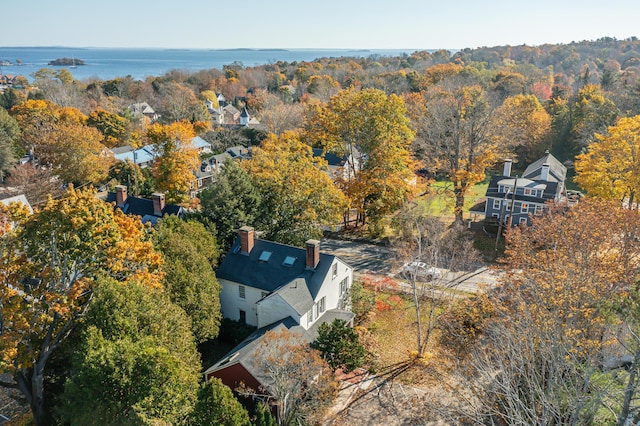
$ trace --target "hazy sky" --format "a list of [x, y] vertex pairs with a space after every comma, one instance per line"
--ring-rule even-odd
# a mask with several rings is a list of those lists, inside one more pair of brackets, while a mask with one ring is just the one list
[[32, 0], [25, 2], [2, 0], [0, 26], [0, 46], [137, 47], [192, 48], [330, 48], [365, 49], [455, 49], [484, 46], [556, 43], [596, 39], [605, 36], [621, 39], [640, 35], [640, 0], [528, 0], [441, 0], [316, 0], [181, 0]]

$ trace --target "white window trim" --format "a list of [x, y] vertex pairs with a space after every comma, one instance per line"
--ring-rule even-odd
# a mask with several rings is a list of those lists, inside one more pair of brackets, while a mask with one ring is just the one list
[[500, 204], [501, 200], [499, 199], [493, 199], [493, 209], [500, 209]]
[[246, 299], [246, 289], [244, 285], [239, 285], [238, 288], [238, 294], [240, 299]]

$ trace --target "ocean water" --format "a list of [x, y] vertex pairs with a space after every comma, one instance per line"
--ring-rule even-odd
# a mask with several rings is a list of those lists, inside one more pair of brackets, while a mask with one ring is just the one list
[[267, 64], [279, 61], [310, 61], [323, 57], [368, 57], [372, 55], [387, 56], [395, 56], [412, 53], [417, 49], [393, 50], [333, 50], [311, 49], [233, 49], [226, 50], [202, 49], [160, 49], [124, 48], [76, 48], [54, 47], [0, 47], [0, 74], [22, 75], [31, 80], [32, 74], [42, 68], [65, 68], [47, 65], [49, 61], [65, 57], [84, 61], [85, 65], [72, 68], [67, 67], [76, 79], [81, 80], [95, 78], [106, 80], [129, 75], [136, 80], [143, 80], [150, 76], [159, 76], [173, 69], [186, 70], [192, 72], [204, 69], [220, 69], [224, 66], [238, 61], [248, 67]]

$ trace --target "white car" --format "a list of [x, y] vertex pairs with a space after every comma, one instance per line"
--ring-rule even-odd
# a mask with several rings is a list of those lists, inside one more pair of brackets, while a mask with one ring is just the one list
[[442, 277], [442, 274], [440, 270], [434, 267], [428, 267], [425, 262], [417, 261], [412, 262], [403, 264], [402, 273], [407, 276], [412, 277], [421, 278], [429, 280], [438, 279]]

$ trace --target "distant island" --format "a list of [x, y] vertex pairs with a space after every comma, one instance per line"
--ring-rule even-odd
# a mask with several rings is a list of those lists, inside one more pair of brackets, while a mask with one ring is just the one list
[[72, 58], [68, 58], [64, 57], [66, 58], [59, 58], [48, 62], [48, 65], [57, 66], [74, 66], [85, 65], [85, 62], [83, 60]]

